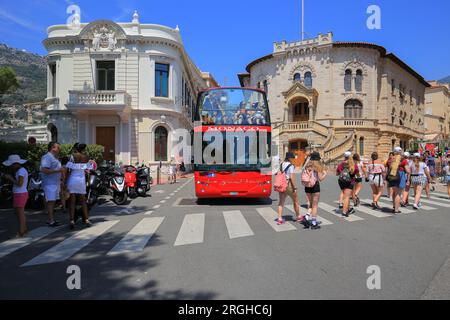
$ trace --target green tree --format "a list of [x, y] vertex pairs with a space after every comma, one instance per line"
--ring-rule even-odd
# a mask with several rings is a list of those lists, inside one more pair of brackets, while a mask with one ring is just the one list
[[0, 94], [4, 94], [8, 93], [13, 92], [17, 89], [20, 88], [20, 84], [16, 76], [16, 74], [14, 70], [10, 67], [1, 67], [0, 70]]

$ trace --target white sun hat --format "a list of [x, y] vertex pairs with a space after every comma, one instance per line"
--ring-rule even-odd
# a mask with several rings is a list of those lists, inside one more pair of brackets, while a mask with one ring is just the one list
[[344, 153], [344, 157], [347, 158], [349, 158], [351, 156], [351, 152], [349, 151], [348, 151]]
[[402, 153], [403, 151], [401, 147], [395, 147], [394, 150], [394, 152], [398, 153]]
[[27, 162], [27, 160], [21, 159], [19, 155], [10, 155], [7, 160], [3, 162], [3, 165], [8, 167], [16, 163], [23, 164]]
[[404, 156], [406, 157], [410, 157], [412, 155], [408, 152], [404, 152]]
[[414, 155], [413, 156], [417, 158], [420, 158], [421, 156], [421, 154], [419, 153], [414, 153]]

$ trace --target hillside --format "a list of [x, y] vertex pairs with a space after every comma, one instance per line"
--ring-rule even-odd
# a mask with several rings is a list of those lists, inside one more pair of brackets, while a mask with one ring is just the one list
[[12, 104], [19, 105], [25, 103], [43, 101], [46, 97], [47, 68], [45, 58], [39, 55], [26, 52], [13, 48], [11, 48], [4, 44], [0, 44], [0, 67], [7, 66], [11, 67], [15, 70], [22, 87], [13, 94], [0, 97], [0, 103], [5, 104]]
[[440, 80], [438, 80], [438, 82], [443, 83], [450, 83], [450, 76], [447, 76], [447, 77]]

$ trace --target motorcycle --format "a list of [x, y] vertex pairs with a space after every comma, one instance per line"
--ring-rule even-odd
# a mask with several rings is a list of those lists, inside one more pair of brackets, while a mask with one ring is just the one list
[[101, 172], [96, 170], [90, 170], [89, 175], [87, 187], [87, 202], [89, 210], [96, 204], [97, 204], [99, 196], [102, 194], [106, 194], [107, 192], [105, 187], [101, 178]]
[[34, 210], [41, 210], [45, 208], [45, 196], [44, 191], [42, 187], [42, 179], [41, 175], [39, 171], [34, 171], [29, 175], [28, 187], [29, 197], [28, 202], [28, 206]]
[[137, 189], [137, 178], [136, 169], [134, 166], [128, 165], [130, 166], [124, 166], [123, 168], [125, 172], [125, 179], [127, 192], [130, 197], [133, 198], [137, 197], [138, 194]]
[[152, 180], [150, 173], [150, 168], [149, 168], [144, 165], [141, 165], [143, 166], [137, 168], [136, 172], [137, 178], [137, 194], [142, 197], [146, 196], [147, 192], [149, 192], [151, 188]]
[[114, 202], [118, 205], [124, 205], [128, 198], [125, 179], [123, 171], [120, 167], [116, 166], [110, 162], [109, 164], [103, 167], [102, 179], [106, 190], [106, 193], [112, 196]]

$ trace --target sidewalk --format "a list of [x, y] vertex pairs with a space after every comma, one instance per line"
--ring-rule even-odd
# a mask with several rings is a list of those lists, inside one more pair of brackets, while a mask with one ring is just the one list
[[[186, 174], [181, 176], [177, 176], [177, 181], [179, 180], [183, 180], [193, 178], [194, 176], [194, 174], [192, 173], [188, 173]], [[162, 185], [170, 183], [170, 182], [167, 175], [162, 175], [160, 179], [160, 181], [159, 185]], [[153, 177], [153, 186], [158, 185], [157, 182], [157, 176]]]

